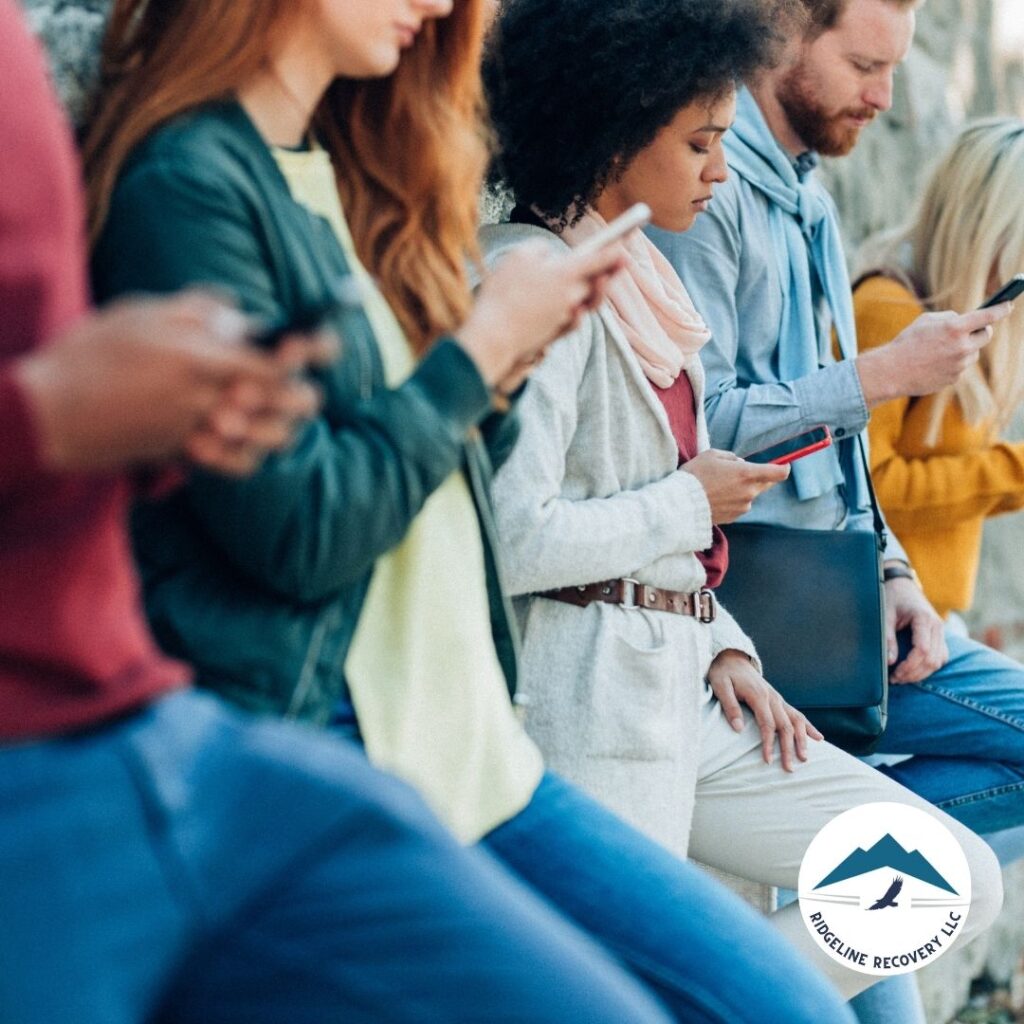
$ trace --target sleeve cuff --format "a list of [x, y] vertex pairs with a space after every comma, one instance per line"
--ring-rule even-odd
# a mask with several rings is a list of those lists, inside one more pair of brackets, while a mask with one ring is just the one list
[[0, 490], [6, 490], [43, 471], [43, 462], [33, 414], [26, 395], [15, 375], [12, 364], [8, 364], [0, 370], [0, 435], [5, 439], [0, 448]]
[[[680, 513], [685, 512], [687, 519], [684, 527], [677, 519], [673, 521], [673, 535], [681, 541], [685, 538], [687, 549], [696, 552], [705, 551], [711, 547], [714, 539], [711, 507], [705, 491], [697, 477], [684, 471], [676, 471], [682, 493], [681, 499], [677, 506]], [[667, 521], [672, 521], [671, 517], [666, 517]]]
[[725, 650], [734, 649], [748, 656], [759, 673], [763, 674], [763, 667], [752, 640], [740, 627], [736, 621], [723, 606], [719, 604], [717, 616], [712, 626], [712, 660]]
[[823, 423], [829, 425], [834, 435], [838, 439], [861, 432], [868, 424], [869, 414], [855, 363], [851, 360], [846, 360], [825, 367], [806, 377], [796, 380], [793, 385], [799, 407], [803, 412], [804, 429]]
[[887, 522], [886, 526], [887, 534], [887, 542], [883, 554], [883, 561], [888, 561], [892, 560], [904, 562], [908, 567], [912, 568], [912, 564], [905, 550]]
[[462, 436], [470, 428], [479, 424], [491, 411], [492, 405], [490, 392], [473, 360], [457, 342], [450, 338], [441, 338], [423, 359], [410, 381], [429, 403], [449, 419], [457, 436]]

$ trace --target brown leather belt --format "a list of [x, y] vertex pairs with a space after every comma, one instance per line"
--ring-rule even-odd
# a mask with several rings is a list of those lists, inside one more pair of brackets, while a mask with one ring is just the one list
[[704, 623], [714, 622], [717, 614], [717, 601], [713, 592], [707, 589], [692, 593], [678, 592], [650, 586], [633, 579], [626, 578], [541, 592], [538, 596], [584, 607], [595, 602], [616, 604], [628, 609], [642, 608], [694, 617]]

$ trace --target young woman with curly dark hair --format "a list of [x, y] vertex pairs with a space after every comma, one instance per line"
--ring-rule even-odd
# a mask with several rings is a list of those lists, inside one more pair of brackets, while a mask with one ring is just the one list
[[[521, 440], [495, 481], [495, 497], [507, 579], [524, 631], [522, 679], [532, 699], [528, 727], [551, 765], [669, 848], [753, 881], [795, 889], [803, 852], [820, 827], [851, 806], [872, 801], [904, 802], [941, 818], [964, 845], [977, 886], [991, 895], [973, 930], [986, 928], [998, 907], [998, 872], [988, 848], [968, 830], [866, 765], [833, 747], [763, 679], [754, 646], [712, 593], [728, 568], [728, 552], [718, 526], [744, 515], [756, 494], [788, 475], [783, 467], [752, 465], [727, 452], [708, 450], [699, 352], [710, 334], [674, 270], [644, 235], [625, 241], [626, 265], [601, 308], [552, 348], [520, 400]], [[524, 238], [547, 238], [552, 247], [576, 246], [637, 201], [650, 205], [655, 226], [685, 232], [707, 206], [727, 173], [721, 142], [735, 115], [737, 83], [772, 61], [774, 5], [766, 0], [511, 0], [493, 31], [484, 67], [496, 138], [496, 173], [514, 193], [513, 223], [485, 229], [482, 244], [490, 261]], [[811, 940], [793, 904], [772, 917], [780, 930], [850, 998], [876, 980], [825, 957]]]

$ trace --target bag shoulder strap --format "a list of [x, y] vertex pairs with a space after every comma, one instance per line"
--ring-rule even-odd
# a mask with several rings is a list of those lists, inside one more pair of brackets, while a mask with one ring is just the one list
[[856, 435], [857, 446], [863, 466], [873, 514], [874, 529], [877, 537], [880, 552], [884, 552], [888, 543], [888, 536], [886, 526], [882, 516], [873, 484], [862, 431]]

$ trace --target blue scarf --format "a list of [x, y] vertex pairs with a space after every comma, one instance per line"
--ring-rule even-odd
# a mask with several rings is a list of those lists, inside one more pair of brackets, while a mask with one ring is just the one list
[[[817, 338], [811, 271], [813, 267], [831, 312], [843, 359], [856, 356], [856, 332], [851, 292], [835, 205], [823, 188], [801, 181], [790, 159], [773, 136], [753, 96], [744, 88], [739, 95], [736, 123], [724, 139], [730, 169], [769, 199], [769, 223], [778, 264], [783, 302], [777, 366], [781, 381], [792, 381], [810, 374], [826, 363], [831, 337]], [[791, 477], [799, 500], [809, 500], [836, 489], [845, 479], [836, 446], [793, 463]]]

